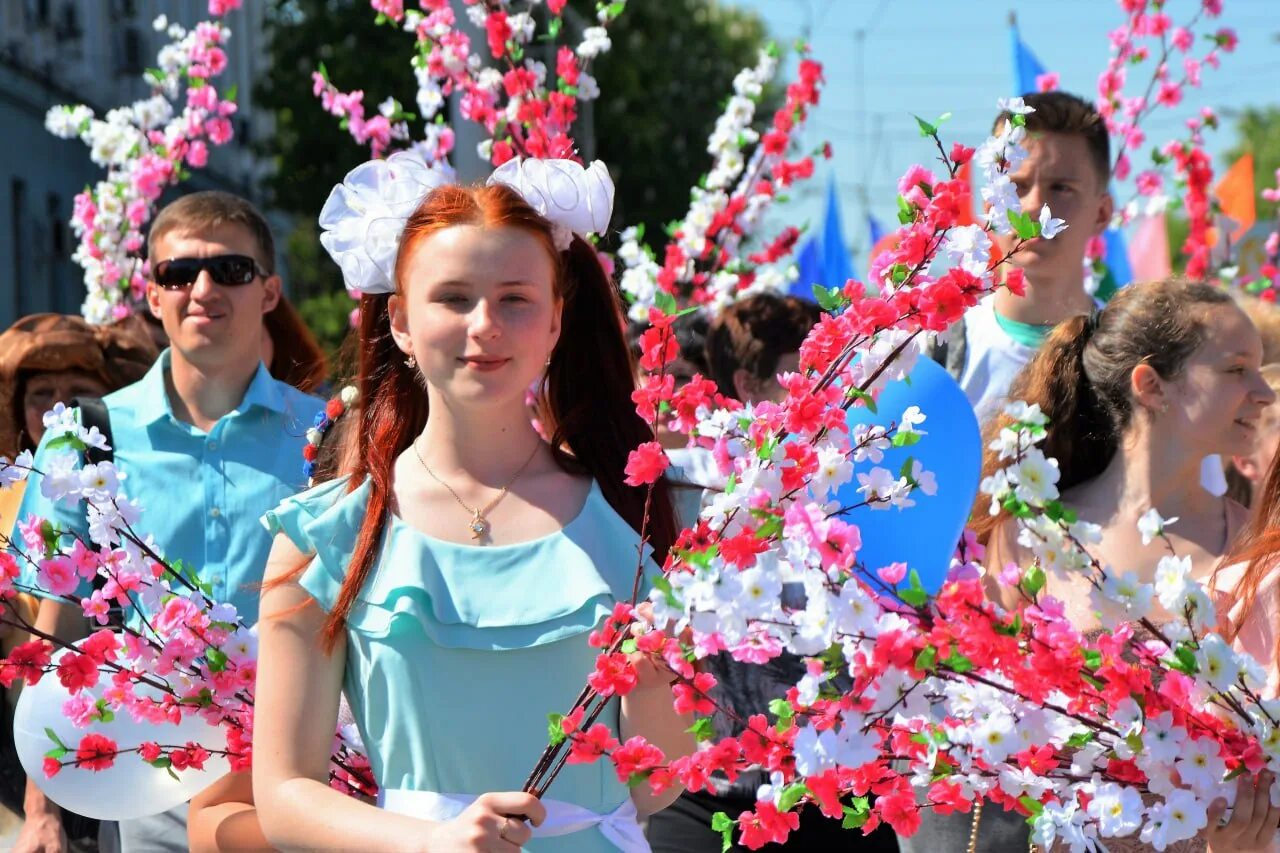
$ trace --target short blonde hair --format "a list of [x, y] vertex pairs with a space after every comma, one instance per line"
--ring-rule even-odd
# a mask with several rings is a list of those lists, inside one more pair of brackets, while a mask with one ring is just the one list
[[257, 260], [269, 275], [275, 272], [275, 253], [274, 240], [265, 217], [252, 203], [235, 195], [220, 191], [203, 191], [186, 195], [164, 207], [153, 221], [148, 237], [148, 256], [153, 264], [161, 260], [154, 256], [155, 243], [163, 236], [172, 232], [198, 232], [205, 229], [213, 229], [225, 224], [236, 224], [245, 228], [257, 243], [259, 251]]

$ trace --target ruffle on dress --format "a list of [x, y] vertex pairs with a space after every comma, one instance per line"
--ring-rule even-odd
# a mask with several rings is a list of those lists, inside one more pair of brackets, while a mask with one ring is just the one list
[[[543, 645], [594, 629], [612, 610], [615, 602], [631, 598], [637, 562], [638, 535], [610, 506], [594, 481], [581, 512], [560, 530], [524, 543], [492, 546], [461, 545], [431, 537], [391, 515], [377, 563], [348, 618], [347, 629], [377, 641], [403, 633], [420, 631], [432, 642], [443, 647], [498, 651]], [[328, 612], [336, 602], [367, 506], [370, 488], [368, 480], [350, 492], [345, 479], [327, 483], [288, 499], [262, 519], [272, 533], [284, 532], [300, 550], [316, 555], [299, 579], [300, 584]], [[657, 569], [646, 546], [642, 595]]]

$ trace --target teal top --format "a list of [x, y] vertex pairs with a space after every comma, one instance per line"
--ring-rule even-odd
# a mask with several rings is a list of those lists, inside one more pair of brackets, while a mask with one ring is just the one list
[[[638, 534], [612, 509], [594, 481], [580, 513], [559, 531], [524, 543], [499, 546], [463, 545], [436, 539], [389, 514], [379, 556], [347, 620], [344, 689], [380, 787], [462, 794], [520, 790], [547, 742], [547, 713], [567, 711], [584, 686], [598, 653], [586, 640], [619, 600], [630, 600], [637, 562]], [[328, 612], [337, 598], [370, 496], [368, 480], [352, 490], [345, 479], [329, 482], [284, 501], [263, 519], [272, 534], [283, 532], [300, 550], [316, 555], [300, 577], [300, 584]], [[606, 759], [589, 765], [566, 765], [547, 795], [603, 814], [615, 810], [630, 794]], [[566, 836], [531, 841], [526, 850], [574, 853], [615, 849], [595, 827]], [[617, 733], [620, 713], [616, 699], [599, 718]], [[658, 570], [646, 554], [646, 578]]]
[[1055, 326], [1051, 324], [1045, 325], [1023, 323], [1004, 316], [997, 311], [993, 311], [996, 320], [1001, 330], [1017, 343], [1025, 347], [1037, 349], [1042, 343]]
[[[256, 522], [262, 514], [305, 485], [301, 463], [306, 431], [325, 402], [277, 380], [260, 363], [239, 405], [206, 432], [174, 416], [165, 384], [171, 357], [167, 349], [141, 380], [103, 398], [111, 421], [115, 467], [123, 474], [122, 492], [144, 508], [135, 528], [140, 535], [152, 535], [167, 559], [185, 561], [210, 586], [213, 600], [233, 604], [247, 625], [257, 623], [261, 576], [272, 541]], [[18, 512], [18, 520], [34, 514], [88, 540], [88, 525], [84, 503], [52, 502], [41, 492], [40, 475], [32, 473]], [[34, 466], [41, 470], [47, 469], [49, 434], [36, 452]], [[37, 574], [27, 561], [20, 561], [24, 568], [21, 582], [34, 588]], [[91, 594], [89, 583], [82, 580], [77, 596]]]

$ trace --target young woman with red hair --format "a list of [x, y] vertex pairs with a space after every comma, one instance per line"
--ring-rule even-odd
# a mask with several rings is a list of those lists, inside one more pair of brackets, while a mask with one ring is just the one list
[[[254, 795], [265, 837], [276, 848], [475, 851], [644, 849], [635, 816], [661, 809], [679, 794], [623, 785], [608, 761], [566, 766], [544, 803], [519, 790], [546, 743], [546, 713], [570, 707], [595, 661], [586, 636], [619, 601], [631, 599], [646, 493], [623, 482], [628, 452], [653, 436], [630, 402], [634, 381], [619, 301], [590, 244], [548, 220], [509, 185], [438, 186], [409, 215], [385, 287], [366, 289], [361, 301], [358, 449], [351, 474], [294, 497], [266, 517], [277, 537], [265, 575], [255, 722]], [[620, 740], [641, 733], [671, 758], [692, 750], [688, 719], [675, 715], [666, 679], [653, 665], [642, 665], [640, 684], [600, 718]], [[326, 786], [329, 751], [342, 690], [368, 749], [384, 812], [340, 794]], [[666, 483], [659, 482], [650, 513], [646, 576], [664, 559], [676, 533]], [[540, 420], [551, 439], [544, 442], [530, 422], [524, 393], [540, 382]]]

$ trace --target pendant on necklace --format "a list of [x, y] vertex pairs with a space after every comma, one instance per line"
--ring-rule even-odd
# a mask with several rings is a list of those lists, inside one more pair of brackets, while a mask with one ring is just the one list
[[472, 533], [471, 539], [478, 540], [485, 534], [488, 524], [479, 511], [476, 511], [473, 519], [469, 526]]

